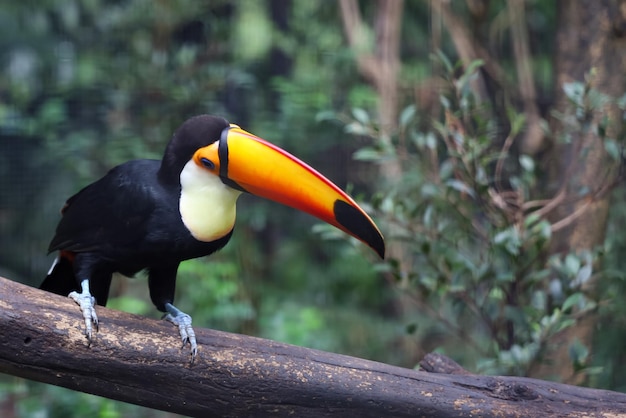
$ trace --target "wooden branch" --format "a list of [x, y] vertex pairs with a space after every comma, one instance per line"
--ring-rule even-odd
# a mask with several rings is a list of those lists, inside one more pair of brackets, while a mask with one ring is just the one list
[[[421, 372], [350, 357], [303, 348], [256, 338], [197, 328], [199, 351], [197, 362], [190, 366], [187, 348], [181, 350], [177, 330], [168, 323], [99, 307], [100, 329], [92, 345], [88, 346], [82, 331], [82, 320], [77, 307], [71, 300], [0, 278], [0, 372], [22, 377], [145, 406], [192, 416], [214, 417], [245, 416], [287, 416], [310, 417], [345, 416], [375, 417], [456, 416], [593, 416], [626, 413], [626, 394], [583, 388], [525, 378], [480, 376], [468, 374], [440, 374]], [[430, 368], [435, 371], [441, 361], [430, 361]]]

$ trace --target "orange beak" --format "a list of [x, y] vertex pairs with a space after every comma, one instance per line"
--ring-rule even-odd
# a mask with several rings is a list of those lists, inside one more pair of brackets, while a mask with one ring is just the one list
[[384, 239], [372, 219], [358, 206], [354, 200], [329, 180], [310, 166], [278, 147], [241, 129], [234, 124], [223, 131], [220, 140], [196, 151], [193, 158], [198, 165], [219, 176], [225, 184], [233, 188], [275, 201], [310, 214], [340, 229], [368, 245], [384, 259], [385, 249]]

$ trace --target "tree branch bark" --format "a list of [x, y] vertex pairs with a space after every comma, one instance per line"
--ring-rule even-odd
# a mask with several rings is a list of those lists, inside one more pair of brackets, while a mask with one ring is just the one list
[[98, 307], [101, 329], [90, 347], [81, 330], [82, 320], [74, 301], [0, 278], [0, 372], [149, 407], [191, 416], [215, 417], [248, 416], [288, 416], [311, 417], [344, 416], [378, 417], [451, 416], [583, 416], [626, 413], [626, 394], [583, 388], [525, 378], [480, 376], [469, 374], [436, 374], [441, 373], [459, 373], [460, 366], [435, 356], [427, 360], [425, 368], [436, 373], [420, 372], [346, 356], [328, 353], [256, 338], [205, 329], [196, 329], [200, 349], [196, 362], [190, 366], [186, 348], [181, 351], [177, 331], [169, 323]]

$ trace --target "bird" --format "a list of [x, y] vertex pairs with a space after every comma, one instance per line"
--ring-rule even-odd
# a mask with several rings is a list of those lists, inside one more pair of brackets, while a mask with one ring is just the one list
[[47, 251], [58, 253], [40, 288], [58, 294], [68, 296], [79, 305], [84, 320], [85, 334], [90, 346], [99, 327], [95, 305], [106, 306], [113, 273], [119, 273], [130, 278], [141, 271], [147, 271], [149, 295], [156, 309], [164, 313], [163, 318], [177, 326], [183, 346], [190, 345], [191, 363], [196, 358], [198, 348], [191, 316], [174, 306], [177, 269], [182, 261], [209, 255], [223, 248], [231, 238], [235, 223], [237, 198], [244, 193], [250, 193], [308, 213], [360, 240], [384, 259], [385, 247], [384, 238], [373, 220], [353, 199], [320, 173], [283, 149], [232, 124], [222, 117], [210, 115], [197, 115], [186, 120], [175, 131], [165, 149], [162, 160], [141, 159], [129, 161], [113, 168], [100, 179], [88, 185], [67, 200], [61, 211], [61, 217]]

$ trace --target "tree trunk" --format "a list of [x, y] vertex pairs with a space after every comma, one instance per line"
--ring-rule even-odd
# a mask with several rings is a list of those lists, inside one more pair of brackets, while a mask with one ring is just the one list
[[[340, 0], [341, 13], [348, 42], [355, 56], [360, 73], [373, 85], [379, 95], [377, 105], [380, 130], [380, 138], [387, 146], [392, 147], [391, 141], [392, 135], [396, 133], [398, 126], [398, 78], [400, 67], [400, 33], [402, 18], [403, 0], [379, 0], [377, 9], [375, 27], [376, 41], [374, 45], [367, 45], [366, 26], [361, 17], [359, 6], [356, 0]], [[398, 159], [390, 159], [380, 164], [380, 172], [384, 183], [395, 184], [402, 178], [402, 168]], [[401, 261], [406, 257], [401, 247], [392, 242], [388, 250], [388, 255]]]
[[[556, 83], [555, 88], [556, 110], [562, 113], [566, 112], [569, 104], [563, 90], [564, 83], [575, 81], [583, 82], [588, 74], [594, 71], [591, 87], [611, 96], [618, 96], [624, 93], [626, 66], [626, 46], [624, 32], [626, 17], [626, 2], [618, 0], [583, 0], [575, 1], [563, 0], [558, 3], [559, 21], [555, 52]], [[576, 196], [581, 189], [596, 190], [601, 187], [607, 168], [613, 164], [606, 154], [602, 140], [594, 130], [571, 132], [559, 121], [555, 121], [553, 130], [556, 138], [566, 133], [571, 134], [571, 142], [567, 144], [555, 144], [550, 165], [558, 168], [551, 173], [552, 179], [551, 184], [560, 187], [567, 182], [567, 195]], [[565, 204], [555, 213], [555, 220], [560, 220], [575, 212], [582, 205], [588, 205], [586, 210], [565, 228], [553, 236], [552, 253], [564, 253], [572, 251], [590, 250], [604, 242], [609, 206], [609, 195], [589, 203], [583, 202]], [[575, 373], [568, 351], [570, 343], [577, 339], [590, 348], [595, 327], [595, 317], [587, 316], [575, 326], [564, 331], [556, 341], [546, 362], [531, 373], [536, 377], [557, 377], [567, 383], [581, 383], [585, 378], [585, 373]], [[612, 108], [607, 110], [614, 123], [609, 128], [609, 136], [616, 139], [621, 121], [617, 108]], [[593, 292], [595, 284], [592, 278], [586, 285], [586, 291]], [[600, 111], [594, 113], [592, 123], [599, 123]]]
[[177, 330], [168, 323], [98, 307], [101, 327], [90, 347], [82, 331], [83, 321], [77, 306], [68, 298], [48, 293], [0, 278], [0, 372], [48, 383], [131, 403], [191, 416], [213, 417], [270, 416], [326, 417], [333, 416], [382, 417], [450, 416], [469, 417], [571, 416], [614, 415], [626, 413], [626, 394], [583, 388], [525, 378], [470, 375], [453, 362], [440, 356], [431, 356], [424, 361], [424, 368], [436, 373], [420, 372], [355, 358], [303, 348], [256, 338], [197, 328], [199, 353], [195, 363], [190, 365], [186, 347], [181, 350]]

